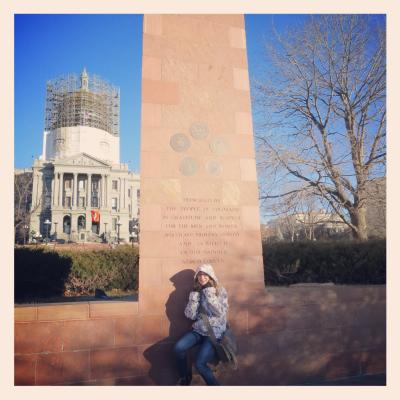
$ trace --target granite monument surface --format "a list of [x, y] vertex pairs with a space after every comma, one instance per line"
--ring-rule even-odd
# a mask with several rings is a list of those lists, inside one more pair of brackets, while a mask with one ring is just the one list
[[[183, 269], [193, 269], [201, 263], [209, 263], [213, 265], [222, 284], [237, 291], [250, 291], [264, 287], [256, 166], [255, 159], [244, 21], [243, 15], [144, 15], [142, 80], [141, 184], [140, 215], [141, 234], [140, 245], [140, 282], [139, 311], [144, 314], [163, 314], [165, 305], [174, 285], [170, 278]], [[181, 301], [176, 307], [184, 307]]]

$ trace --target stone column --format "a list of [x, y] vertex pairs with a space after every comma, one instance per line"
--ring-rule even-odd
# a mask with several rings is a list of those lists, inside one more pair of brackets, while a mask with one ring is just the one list
[[33, 208], [36, 207], [38, 199], [38, 175], [36, 171], [34, 171], [33, 174], [32, 197], [32, 206]]
[[58, 173], [55, 169], [54, 171], [54, 186], [53, 199], [53, 203], [52, 201], [53, 206], [57, 206], [58, 204]]
[[111, 197], [110, 193], [111, 189], [111, 182], [110, 184], [111, 176], [109, 175], [107, 175], [106, 182], [106, 198], [107, 208], [110, 208], [111, 201]]
[[100, 183], [101, 187], [100, 196], [100, 208], [103, 209], [105, 205], [104, 199], [105, 195], [105, 189], [104, 191], [105, 185], [105, 175], [103, 174], [101, 174], [101, 179]]
[[101, 173], [100, 176], [98, 180], [98, 208], [100, 209], [102, 206], [102, 197], [103, 191], [102, 184], [103, 186], [102, 179], [103, 181], [103, 176]]
[[103, 189], [102, 193], [103, 195], [102, 202], [102, 206], [104, 210], [106, 207], [106, 174], [104, 174], [102, 175]]
[[72, 202], [73, 208], [76, 208], [77, 206], [77, 192], [78, 194], [77, 185], [77, 173], [73, 173], [73, 183], [72, 198]]
[[124, 177], [123, 182], [123, 200], [124, 208], [127, 208], [126, 201], [126, 194], [127, 196], [126, 189], [126, 180]]
[[63, 204], [63, 200], [64, 182], [64, 173], [62, 172], [60, 172], [59, 187], [59, 191], [58, 195], [59, 195], [58, 203], [60, 203], [57, 205], [62, 206]]
[[54, 206], [55, 198], [55, 187], [56, 187], [55, 185], [56, 175], [53, 171], [53, 176], [51, 186], [51, 205]]
[[88, 174], [87, 194], [87, 207], [91, 208], [91, 190], [92, 174]]
[[38, 173], [38, 185], [37, 200], [37, 204], [39, 204], [43, 205], [43, 174], [39, 172]]
[[55, 202], [55, 206], [59, 206], [61, 204], [59, 203], [60, 197], [60, 181], [61, 177], [59, 172], [57, 170], [56, 177], [56, 188], [55, 193], [56, 197]]
[[106, 208], [107, 206], [107, 174], [104, 174], [104, 189], [103, 208]]
[[121, 178], [118, 178], [118, 201], [117, 208], [118, 212], [120, 212], [122, 207], [121, 200], [122, 186], [122, 182]]

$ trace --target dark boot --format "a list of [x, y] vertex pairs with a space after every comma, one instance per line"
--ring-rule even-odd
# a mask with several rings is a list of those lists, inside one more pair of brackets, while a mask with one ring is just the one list
[[177, 385], [182, 385], [186, 386], [190, 385], [192, 380], [192, 376], [190, 375], [188, 376], [179, 378], [178, 383], [177, 381]]

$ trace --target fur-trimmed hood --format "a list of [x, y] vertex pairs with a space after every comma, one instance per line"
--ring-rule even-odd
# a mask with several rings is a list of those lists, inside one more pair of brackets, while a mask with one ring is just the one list
[[198, 266], [195, 272], [194, 279], [195, 280], [196, 280], [198, 273], [201, 272], [205, 273], [208, 275], [218, 284], [218, 280], [215, 274], [213, 267], [209, 264], [203, 264], [199, 266]]

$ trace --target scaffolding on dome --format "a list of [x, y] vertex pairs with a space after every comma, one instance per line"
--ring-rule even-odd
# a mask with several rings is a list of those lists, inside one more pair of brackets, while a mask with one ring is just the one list
[[88, 126], [104, 130], [116, 136], [119, 136], [119, 121], [120, 93], [119, 88], [112, 85], [95, 75], [86, 76], [87, 80], [86, 84], [83, 82], [85, 71], [79, 76], [76, 74], [70, 74], [48, 81], [46, 85], [45, 131], [48, 131], [63, 127], [80, 126]]

